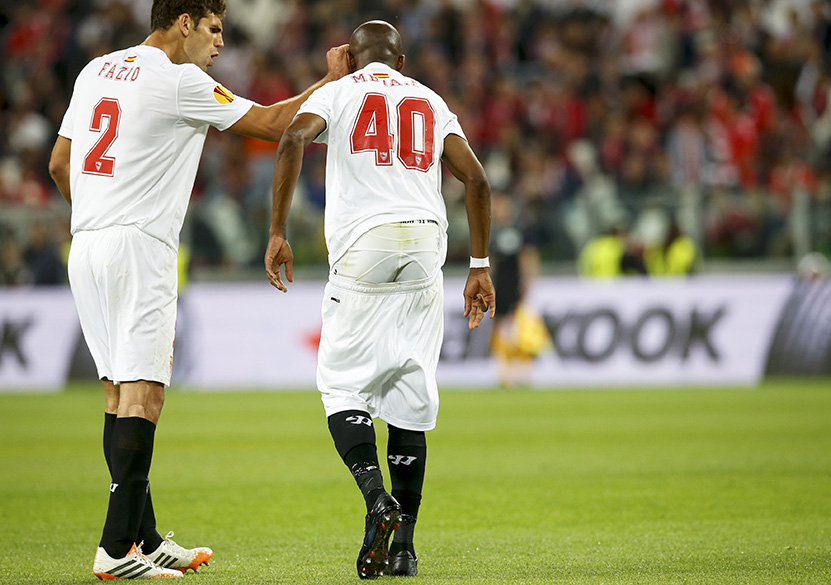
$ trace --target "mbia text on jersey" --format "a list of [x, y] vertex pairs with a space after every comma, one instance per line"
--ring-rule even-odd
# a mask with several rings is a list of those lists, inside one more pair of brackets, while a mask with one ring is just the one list
[[350, 76], [354, 83], [379, 82], [388, 87], [403, 86], [420, 86], [420, 83], [411, 79], [405, 79], [401, 81], [389, 77], [388, 74], [378, 74], [362, 73], [360, 74], [352, 74]]

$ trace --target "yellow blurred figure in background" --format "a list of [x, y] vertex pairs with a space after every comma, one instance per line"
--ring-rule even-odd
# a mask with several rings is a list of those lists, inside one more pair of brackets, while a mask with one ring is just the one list
[[697, 270], [697, 266], [700, 256], [698, 246], [692, 238], [681, 233], [678, 224], [673, 220], [664, 243], [660, 246], [648, 247], [644, 253], [644, 262], [648, 273], [652, 276], [680, 276], [692, 274]]

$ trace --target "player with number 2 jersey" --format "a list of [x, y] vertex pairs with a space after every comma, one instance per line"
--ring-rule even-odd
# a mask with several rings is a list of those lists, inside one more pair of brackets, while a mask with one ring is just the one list
[[107, 515], [92, 572], [102, 580], [176, 577], [207, 562], [213, 553], [208, 547], [184, 548], [158, 533], [148, 478], [156, 429], [164, 401], [164, 390], [171, 377], [177, 296], [177, 258], [180, 233], [209, 126], [276, 142], [302, 103], [314, 89], [346, 73], [345, 47], [331, 49], [327, 55], [329, 72], [325, 78], [296, 97], [265, 107], [236, 96], [206, 74], [224, 44], [222, 34], [225, 0], [153, 0], [150, 17], [151, 31], [144, 43], [93, 59], [79, 74], [51, 156], [49, 171], [71, 208], [72, 241], [68, 264], [69, 279], [83, 333], [105, 390], [104, 452], [111, 478]]
[[71, 229], [73, 234], [115, 226], [132, 226], [176, 250], [183, 222], [209, 125], [225, 131], [246, 114], [254, 102], [234, 95], [194, 64], [174, 64], [161, 49], [143, 44], [93, 59], [78, 76], [71, 101], [58, 134], [73, 141], [69, 168], [79, 170], [71, 174], [70, 188], [73, 195]]

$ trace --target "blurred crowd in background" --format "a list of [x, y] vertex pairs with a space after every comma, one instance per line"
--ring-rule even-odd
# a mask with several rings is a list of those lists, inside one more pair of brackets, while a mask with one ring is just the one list
[[[364, 20], [379, 18], [392, 22], [402, 33], [406, 56], [405, 73], [439, 92], [458, 116], [500, 202], [500, 232], [510, 248], [533, 247], [542, 262], [573, 262], [596, 241], [613, 238], [621, 252], [621, 271], [693, 272], [703, 259], [782, 258], [797, 260], [810, 252], [831, 253], [831, 4], [825, 0], [616, 0], [228, 0], [224, 46], [209, 73], [234, 92], [266, 105], [293, 95], [324, 75], [326, 49], [348, 41], [351, 31]], [[150, 0], [28, 0], [0, 5], [0, 284], [63, 283], [69, 210], [49, 178], [46, 165], [77, 74], [93, 56], [142, 42], [149, 32]], [[260, 268], [267, 238], [275, 145], [210, 130], [182, 239], [188, 250], [192, 271], [237, 273]], [[326, 264], [323, 231], [325, 150], [314, 145], [307, 153], [289, 229], [297, 266]], [[449, 263], [467, 262], [467, 229], [461, 185], [449, 176], [443, 183], [450, 221]], [[655, 257], [683, 236], [682, 267]], [[581, 258], [581, 270], [590, 274], [592, 263]]]

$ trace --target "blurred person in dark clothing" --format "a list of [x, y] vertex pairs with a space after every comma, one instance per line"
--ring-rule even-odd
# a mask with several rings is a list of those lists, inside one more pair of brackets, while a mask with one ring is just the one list
[[30, 283], [36, 286], [45, 285], [61, 285], [66, 283], [66, 268], [60, 257], [54, 241], [44, 222], [38, 221], [32, 225], [28, 246], [23, 255], [26, 266], [29, 273]]
[[529, 381], [533, 359], [550, 344], [550, 339], [539, 315], [523, 303], [530, 285], [539, 272], [539, 254], [531, 232], [521, 229], [511, 198], [503, 193], [494, 193], [492, 199], [491, 257], [493, 262], [493, 280], [495, 289], [500, 296], [494, 319], [491, 347], [498, 364], [500, 385], [504, 387], [526, 385]]
[[17, 286], [26, 284], [28, 280], [26, 268], [21, 248], [16, 239], [12, 236], [6, 236], [0, 240], [0, 286]]

